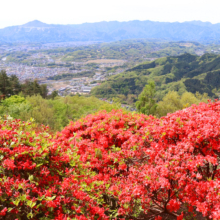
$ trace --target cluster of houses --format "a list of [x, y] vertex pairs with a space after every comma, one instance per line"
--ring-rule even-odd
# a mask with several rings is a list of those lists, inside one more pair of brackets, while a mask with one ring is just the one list
[[[59, 95], [62, 96], [73, 94], [89, 94], [94, 87], [100, 84], [98, 83], [92, 83], [93, 79], [88, 77], [84, 77], [80, 78], [76, 78], [69, 81], [68, 82], [68, 86], [67, 84], [64, 86], [60, 87], [57, 89], [55, 89], [56, 85], [55, 84], [60, 84], [54, 81], [54, 85], [49, 84], [49, 94], [50, 94], [55, 90], [57, 90]], [[48, 81], [43, 82], [48, 84]], [[61, 83], [65, 83], [64, 81]]]
[[12, 75], [16, 75], [19, 79], [21, 81], [30, 80], [39, 79], [39, 80], [58, 75], [61, 75], [67, 73], [75, 74], [81, 72], [85, 70], [81, 69], [83, 70], [70, 70], [70, 68], [66, 67], [57, 67], [53, 68], [45, 67], [39, 67], [31, 66], [9, 62], [3, 62], [6, 60], [2, 60], [2, 63], [0, 60], [0, 70], [2, 69], [6, 70], [6, 71], [9, 76]]
[[[111, 67], [123, 65], [126, 61], [104, 60], [99, 60], [95, 68], [88, 65], [88, 62], [77, 62], [73, 61], [69, 62], [66, 62], [61, 59], [62, 55], [65, 55], [62, 52], [54, 54], [53, 53], [47, 54], [39, 50], [38, 52], [28, 55], [28, 60], [27, 64], [16, 62], [15, 61], [11, 62], [7, 60], [7, 57], [2, 57], [0, 60], [0, 70], [5, 69], [8, 75], [16, 75], [21, 82], [27, 80], [33, 80], [37, 79], [41, 84], [46, 83], [49, 89], [49, 94], [56, 90], [60, 96], [64, 96], [70, 94], [89, 94], [94, 87], [98, 85], [102, 82], [106, 80], [108, 76], [114, 75], [119, 73], [123, 71], [123, 69], [119, 69], [114, 72], [108, 73], [106, 67]], [[28, 51], [25, 44], [19, 47], [11, 48], [13, 50]], [[62, 74], [69, 74], [72, 78], [71, 73], [75, 78], [65, 80], [65, 75]], [[82, 77], [86, 75], [80, 73], [83, 72], [91, 72], [91, 75], [88, 77]], [[0, 46], [0, 50], [5, 50], [6, 48]], [[45, 46], [52, 47], [56, 45], [43, 45]], [[60, 80], [53, 80], [60, 75], [64, 75], [56, 78]], [[38, 50], [39, 48], [43, 46], [39, 46]]]
[[95, 73], [94, 77], [93, 75], [93, 80], [96, 81], [105, 81], [106, 77], [106, 74], [99, 73]]
[[92, 84], [79, 86], [73, 86], [71, 89], [71, 93], [74, 94], [78, 94], [76, 93], [81, 94], [89, 94], [91, 92], [92, 88], [96, 87], [94, 86], [100, 85], [97, 83]]
[[29, 79], [29, 80], [40, 79], [54, 76], [59, 74], [63, 74], [64, 73], [69, 72], [69, 68], [61, 67], [62, 68], [57, 68], [39, 67], [27, 66], [25, 65], [13, 63], [0, 63], [0, 69], [5, 69], [8, 75], [15, 75], [18, 77], [20, 81], [23, 81]]
[[71, 48], [77, 47], [80, 46], [84, 46], [96, 43], [99, 43], [97, 42], [61, 42], [57, 43], [53, 43], [31, 44], [24, 44], [26, 43], [11, 45], [10, 43], [10, 45], [6, 43], [7, 44], [0, 44], [0, 53], [11, 52], [24, 52], [40, 50], [47, 50], [66, 47]]
[[[70, 80], [62, 82], [62, 80], [57, 81], [53, 80], [48, 80], [52, 77], [57, 75], [61, 75], [67, 73], [76, 74], [86, 70], [82, 68], [84, 67], [84, 63], [75, 63], [74, 61], [74, 66], [80, 66], [82, 69], [72, 70], [67, 67], [56, 67], [52, 68], [48, 67], [41, 67], [31, 66], [9, 62], [5, 62], [5, 60], [0, 60], [0, 69], [5, 69], [8, 75], [16, 75], [19, 79], [21, 81], [38, 79], [40, 83], [46, 83], [49, 87], [49, 94], [56, 90], [57, 90], [59, 95], [77, 94], [88, 94], [91, 92], [92, 88], [96, 86], [101, 82], [106, 80], [107, 76], [118, 74], [124, 70], [119, 70], [113, 73], [107, 73], [102, 69], [98, 68], [94, 75], [90, 77], [82, 77], [74, 78]], [[41, 58], [41, 53], [37, 53], [39, 54], [35, 54], [35, 58]], [[61, 86], [55, 86], [58, 81], [61, 83]], [[91, 83], [93, 82], [99, 82], [99, 83]]]

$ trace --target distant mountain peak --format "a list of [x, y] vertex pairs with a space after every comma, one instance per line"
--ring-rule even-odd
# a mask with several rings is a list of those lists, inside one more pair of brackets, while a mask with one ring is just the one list
[[199, 20], [194, 20], [192, 21], [187, 21], [184, 23], [189, 23], [190, 25], [190, 23], [195, 25], [202, 26], [211, 26], [212, 24], [213, 23], [206, 21], [208, 22], [203, 22]]
[[29, 22], [21, 26], [28, 27], [45, 27], [49, 25], [38, 20], [34, 20], [34, 21]]
[[11, 43], [14, 42], [39, 42], [50, 43], [59, 42], [82, 41], [106, 42], [130, 39], [153, 39], [161, 41], [184, 41], [208, 43], [220, 43], [220, 24], [212, 24], [208, 22], [195, 21], [182, 23], [178, 22], [173, 23], [169, 22], [139, 21], [138, 20], [122, 22], [114, 21], [105, 22], [87, 23], [75, 25], [69, 25], [47, 24], [38, 20], [34, 20], [23, 25], [9, 27], [0, 29], [0, 40]]

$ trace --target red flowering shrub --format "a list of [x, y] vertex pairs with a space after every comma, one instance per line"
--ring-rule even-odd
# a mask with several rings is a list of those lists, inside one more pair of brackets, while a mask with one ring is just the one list
[[220, 145], [220, 102], [206, 104], [202, 103], [198, 106], [195, 105], [186, 109], [169, 115], [160, 119], [156, 119], [151, 116], [128, 114], [124, 114], [120, 111], [89, 116], [82, 120], [71, 124], [62, 131], [62, 135], [58, 139], [58, 141], [70, 140], [70, 142], [77, 150], [84, 167], [96, 173], [92, 179], [103, 182], [92, 190], [101, 192], [103, 199], [103, 207], [108, 208], [107, 214], [118, 218], [123, 217], [133, 218], [140, 217], [147, 218], [160, 216], [168, 218], [181, 219], [185, 216], [190, 217], [201, 214], [212, 219], [220, 219], [220, 185], [219, 167]]
[[80, 171], [80, 163], [74, 149], [69, 148], [64, 151], [62, 144], [58, 146], [48, 132], [48, 128], [42, 126], [39, 131], [35, 125], [29, 122], [22, 122], [18, 120], [13, 120], [9, 118], [6, 120], [0, 119], [0, 215], [6, 219], [59, 219], [61, 220], [70, 218], [81, 219], [108, 219], [104, 214], [104, 210], [97, 205], [97, 202], [82, 188], [90, 188], [90, 183], [87, 179], [88, 173], [85, 169]]
[[202, 103], [159, 119], [150, 116], [114, 111], [110, 113], [102, 112], [87, 117], [74, 123], [72, 123], [54, 137], [50, 135], [44, 126], [38, 131], [33, 131], [34, 125], [13, 120], [0, 120], [0, 215], [8, 219], [114, 219], [178, 219], [191, 219], [203, 216], [212, 219], [220, 219], [220, 180], [219, 167], [220, 145], [220, 102], [206, 104]]

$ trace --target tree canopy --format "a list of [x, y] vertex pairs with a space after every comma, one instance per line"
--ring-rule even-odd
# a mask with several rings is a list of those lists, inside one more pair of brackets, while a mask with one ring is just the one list
[[108, 112], [114, 109], [118, 109], [122, 108], [120, 103], [116, 102], [112, 104], [100, 100], [94, 97], [87, 97], [75, 95], [76, 96], [71, 96], [61, 97], [57, 96], [53, 98], [49, 99], [45, 99], [39, 94], [37, 95], [29, 96], [25, 97], [16, 95], [11, 96], [0, 103], [0, 116], [9, 115], [15, 118], [20, 119], [26, 121], [30, 119], [30, 118], [34, 118], [36, 123], [40, 124], [49, 125], [52, 130], [60, 130], [67, 125], [70, 121], [74, 121], [89, 114], [94, 113], [100, 110], [107, 110]]
[[167, 115], [168, 113], [172, 113], [178, 110], [181, 110], [185, 108], [189, 107], [194, 104], [198, 104], [197, 105], [202, 102], [207, 103], [208, 103], [209, 98], [210, 99], [206, 93], [205, 94], [201, 94], [197, 92], [195, 95], [193, 93], [187, 92], [183, 93], [181, 96], [175, 91], [171, 91], [166, 95], [165, 95], [162, 101], [158, 102], [156, 111], [155, 115], [156, 115], [159, 117]]
[[149, 114], [153, 115], [155, 114], [157, 106], [155, 98], [155, 91], [156, 93], [155, 87], [155, 83], [152, 81], [150, 81], [144, 88], [140, 95], [139, 94], [138, 101], [136, 103], [136, 107], [138, 111], [144, 114], [151, 115]]

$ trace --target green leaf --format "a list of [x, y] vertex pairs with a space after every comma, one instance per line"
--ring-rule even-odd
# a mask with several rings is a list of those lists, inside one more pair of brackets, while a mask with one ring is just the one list
[[45, 195], [44, 195], [41, 197], [37, 199], [40, 200], [40, 201], [44, 199], [45, 197]]
[[55, 196], [51, 197], [47, 197], [46, 200], [52, 201], [53, 200], [57, 197]]
[[30, 175], [29, 177], [29, 181], [32, 182], [34, 178], [33, 175]]
[[148, 176], [146, 176], [146, 179], [150, 180], [152, 179]]
[[24, 194], [21, 196], [20, 197], [21, 201], [25, 201], [26, 199], [26, 195]]
[[12, 202], [17, 206], [18, 206], [21, 200], [19, 199], [21, 198], [18, 199], [15, 201]]
[[27, 205], [32, 208], [36, 205], [36, 202], [30, 201], [32, 200], [27, 200]]
[[15, 142], [11, 142], [10, 146], [13, 147], [11, 146], [15, 145]]
[[71, 160], [70, 164], [72, 167], [76, 165], [75, 161], [73, 160]]
[[27, 215], [28, 219], [31, 218], [33, 218], [33, 213], [32, 212]]
[[15, 208], [10, 208], [12, 207], [8, 208], [8, 210], [6, 211], [10, 212]]
[[36, 167], [39, 167], [43, 165], [43, 163], [39, 163], [41, 164], [37, 164]]

